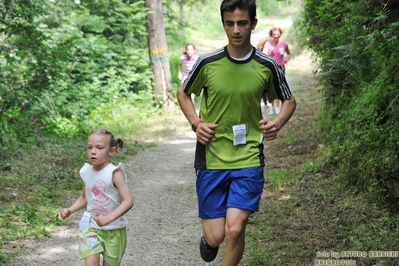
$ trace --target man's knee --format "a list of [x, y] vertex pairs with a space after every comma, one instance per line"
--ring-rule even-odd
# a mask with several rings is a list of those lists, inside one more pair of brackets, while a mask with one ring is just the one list
[[238, 239], [244, 235], [245, 233], [246, 223], [236, 223], [230, 226], [227, 223], [226, 228], [226, 230], [225, 235], [226, 233], [226, 238], [233, 239]]
[[217, 247], [218, 246], [223, 242], [225, 237], [225, 233], [223, 229], [219, 229], [221, 230], [213, 230], [209, 233], [205, 234], [205, 238], [208, 244], [209, 245], [213, 247]]
[[219, 246], [224, 240], [225, 236], [225, 219], [223, 218], [219, 218], [217, 219], [212, 219], [202, 220], [202, 221], [204, 236], [209, 246], [215, 247]]
[[244, 237], [247, 223], [250, 212], [236, 209], [232, 209], [229, 213], [230, 214], [227, 219], [225, 231], [226, 237], [232, 240], [237, 240]]
[[224, 240], [224, 236], [226, 235], [222, 234], [224, 235], [213, 235], [209, 237], [209, 241], [206, 235], [206, 237], [205, 237], [208, 244], [209, 245], [212, 247], [218, 247]]

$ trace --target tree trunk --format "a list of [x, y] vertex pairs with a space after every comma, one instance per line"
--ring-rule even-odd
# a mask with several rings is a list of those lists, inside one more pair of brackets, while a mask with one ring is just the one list
[[148, 45], [152, 68], [154, 75], [153, 85], [155, 97], [155, 102], [165, 108], [170, 109], [174, 107], [173, 93], [172, 83], [166, 38], [163, 19], [162, 4], [161, 0], [146, 0], [146, 7], [150, 10], [147, 19]]

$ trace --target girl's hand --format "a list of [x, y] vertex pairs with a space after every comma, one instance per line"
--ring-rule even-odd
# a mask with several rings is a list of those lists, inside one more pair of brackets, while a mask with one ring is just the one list
[[108, 220], [107, 216], [98, 216], [94, 218], [94, 220], [97, 224], [97, 225], [101, 226], [101, 227], [106, 225], [110, 223], [109, 218]]
[[268, 51], [268, 55], [272, 57], [274, 56], [274, 53], [275, 55], [274, 49], [269, 49]]
[[65, 208], [61, 210], [60, 214], [60, 218], [63, 220], [64, 220], [69, 217], [72, 213], [72, 212], [69, 208]]

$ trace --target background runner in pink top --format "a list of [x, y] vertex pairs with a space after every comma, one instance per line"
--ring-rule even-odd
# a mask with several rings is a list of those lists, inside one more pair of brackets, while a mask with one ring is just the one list
[[[195, 45], [190, 43], [186, 45], [184, 54], [180, 56], [180, 58], [178, 68], [178, 77], [182, 84], [192, 69], [192, 68], [194, 64], [197, 60], [198, 59], [198, 55], [196, 55]], [[195, 94], [192, 94], [191, 96], [193, 103], [195, 99]]]
[[[283, 32], [281, 28], [277, 27], [273, 27], [269, 33], [271, 39], [266, 41], [262, 47], [261, 45], [261, 51], [274, 58], [278, 63], [285, 73], [285, 65], [290, 58], [290, 51], [288, 45], [285, 41], [279, 39]], [[269, 109], [269, 114], [271, 115], [280, 113], [281, 102], [277, 99], [272, 102], [272, 105]], [[264, 99], [266, 106], [267, 104], [267, 99]]]

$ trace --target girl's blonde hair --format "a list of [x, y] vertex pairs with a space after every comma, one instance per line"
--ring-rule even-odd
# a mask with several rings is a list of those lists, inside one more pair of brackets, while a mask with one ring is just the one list
[[276, 27], [271, 28], [269, 32], [270, 37], [274, 36], [273, 35], [273, 31], [277, 31], [276, 30], [280, 32], [280, 34], [281, 36], [283, 32], [281, 28], [276, 26]]
[[89, 137], [91, 134], [95, 134], [102, 135], [106, 136], [110, 144], [111, 148], [114, 147], [118, 150], [119, 149], [123, 149], [124, 144], [124, 140], [120, 137], [115, 138], [113, 134], [108, 130], [104, 128], [98, 128], [96, 129], [92, 129], [89, 133]]

